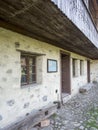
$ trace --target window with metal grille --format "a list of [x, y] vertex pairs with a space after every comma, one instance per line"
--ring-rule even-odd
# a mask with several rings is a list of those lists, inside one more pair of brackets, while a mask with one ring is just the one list
[[25, 85], [32, 84], [36, 83], [36, 56], [21, 55], [21, 85]]

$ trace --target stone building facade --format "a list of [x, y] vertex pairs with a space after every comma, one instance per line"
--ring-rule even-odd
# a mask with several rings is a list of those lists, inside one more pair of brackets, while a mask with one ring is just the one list
[[[84, 10], [85, 16], [84, 21], [85, 21], [85, 17], [89, 21], [91, 26], [87, 26], [86, 22], [82, 21], [82, 26], [78, 23], [81, 19], [79, 20], [77, 14], [77, 18], [72, 17], [72, 15], [66, 13], [66, 9], [65, 11], [66, 15], [73, 21], [71, 25], [75, 27], [81, 29], [77, 31], [73, 29], [76, 33], [82, 36], [77, 39], [75, 39], [74, 34], [70, 35], [72, 33], [65, 29], [66, 35], [66, 40], [69, 40], [63, 44], [63, 40], [61, 41], [62, 45], [60, 46], [55, 44], [60, 42], [58, 38], [57, 39], [58, 41], [45, 40], [37, 38], [32, 36], [24, 35], [23, 33], [19, 33], [16, 28], [12, 29], [7, 23], [5, 27], [5, 21], [0, 21], [0, 26], [1, 24], [0, 31], [0, 130], [13, 130], [18, 129], [22, 130], [23, 125], [24, 126], [28, 124], [24, 124], [24, 119], [29, 117], [27, 116], [32, 114], [32, 119], [35, 119], [35, 115], [45, 109], [55, 105], [60, 102], [60, 103], [65, 102], [74, 95], [78, 92], [80, 87], [86, 84], [94, 81], [98, 82], [98, 62], [97, 58], [98, 50], [98, 44], [96, 40], [98, 39], [98, 33], [89, 16], [86, 9]], [[64, 10], [64, 0], [61, 5], [59, 2], [59, 7], [55, 7], [53, 2], [51, 2], [53, 8]], [[82, 0], [78, 0], [78, 5], [80, 5], [81, 9], [85, 7], [81, 3]], [[45, 112], [45, 116], [49, 116], [49, 108]], [[68, 7], [72, 9], [71, 3], [67, 3]], [[85, 45], [89, 47], [81, 51], [81, 49], [85, 48]], [[90, 53], [89, 46], [87, 45], [91, 45], [91, 54]], [[7, 18], [0, 15], [3, 20]], [[72, 49], [73, 45], [75, 46], [76, 43], [76, 48]], [[71, 40], [71, 35], [74, 39], [75, 40]], [[72, 3], [73, 5], [77, 5], [77, 3]], [[78, 13], [78, 8], [74, 8], [77, 9], [76, 14]], [[17, 16], [19, 12], [13, 15]], [[92, 29], [95, 35], [92, 35]], [[47, 39], [51, 38], [49, 34]], [[70, 45], [71, 41], [73, 42], [72, 46]], [[39, 116], [37, 116], [37, 124], [38, 120]], [[69, 33], [67, 38], [67, 31]], [[13, 20], [8, 23], [14, 22]], [[81, 45], [79, 43], [79, 38], [80, 40]], [[52, 1], [56, 2], [58, 1], [53, 0]], [[70, 25], [70, 19], [68, 23]], [[2, 7], [0, 5], [0, 10]], [[36, 31], [37, 33], [36, 28], [35, 33], [36, 35]], [[28, 125], [33, 125], [32, 123]], [[29, 127], [26, 128], [29, 130]], [[36, 5], [39, 3], [35, 3]], [[2, 6], [2, 1], [1, 4]], [[81, 41], [86, 41], [84, 42]]]

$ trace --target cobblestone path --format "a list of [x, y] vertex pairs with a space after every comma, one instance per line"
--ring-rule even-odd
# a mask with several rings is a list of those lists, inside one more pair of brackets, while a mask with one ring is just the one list
[[83, 94], [80, 93], [73, 97], [73, 98], [63, 105], [62, 105], [61, 109], [58, 110], [55, 114], [50, 117], [50, 122], [51, 122], [49, 126], [48, 127], [40, 128], [40, 130], [98, 130], [98, 84], [94, 84], [92, 88], [88, 91]]

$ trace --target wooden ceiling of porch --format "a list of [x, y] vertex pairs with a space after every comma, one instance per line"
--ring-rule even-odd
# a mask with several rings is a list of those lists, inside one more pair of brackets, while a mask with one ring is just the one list
[[98, 50], [91, 42], [75, 25], [58, 9], [56, 5], [55, 5], [49, 0], [1, 0], [0, 3], [0, 26], [11, 30], [25, 35], [42, 41], [49, 43], [58, 47], [60, 47], [69, 51], [71, 51], [90, 58], [94, 59], [98, 59]]

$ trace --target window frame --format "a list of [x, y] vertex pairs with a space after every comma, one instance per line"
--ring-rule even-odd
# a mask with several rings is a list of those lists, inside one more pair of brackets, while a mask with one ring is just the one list
[[80, 76], [84, 75], [84, 61], [82, 60], [80, 60]]
[[57, 60], [51, 59], [47, 59], [47, 73], [54, 73], [58, 72]]
[[78, 60], [74, 58], [72, 58], [72, 73], [73, 77], [78, 77]]
[[[21, 54], [21, 61], [23, 56], [24, 57], [26, 62], [26, 70], [27, 68], [26, 72], [27, 70], [26, 83], [22, 83], [22, 79], [21, 82], [21, 86], [26, 86], [32, 84], [36, 84], [37, 80], [36, 75], [37, 75], [36, 71], [36, 56], [35, 55]], [[33, 74], [35, 75], [34, 80], [35, 78], [34, 82], [33, 79], [31, 84], [29, 80], [30, 80], [30, 74], [34, 75]], [[34, 72], [36, 73], [30, 73], [30, 67], [34, 67], [33, 66], [35, 66], [34, 69]], [[34, 60], [35, 60], [34, 64], [31, 64], [33, 65], [31, 66], [29, 62], [30, 62], [30, 58], [32, 58], [32, 62], [33, 63], [33, 59]], [[21, 64], [21, 80], [22, 78], [22, 62]], [[33, 68], [32, 68], [32, 69], [33, 69]]]

